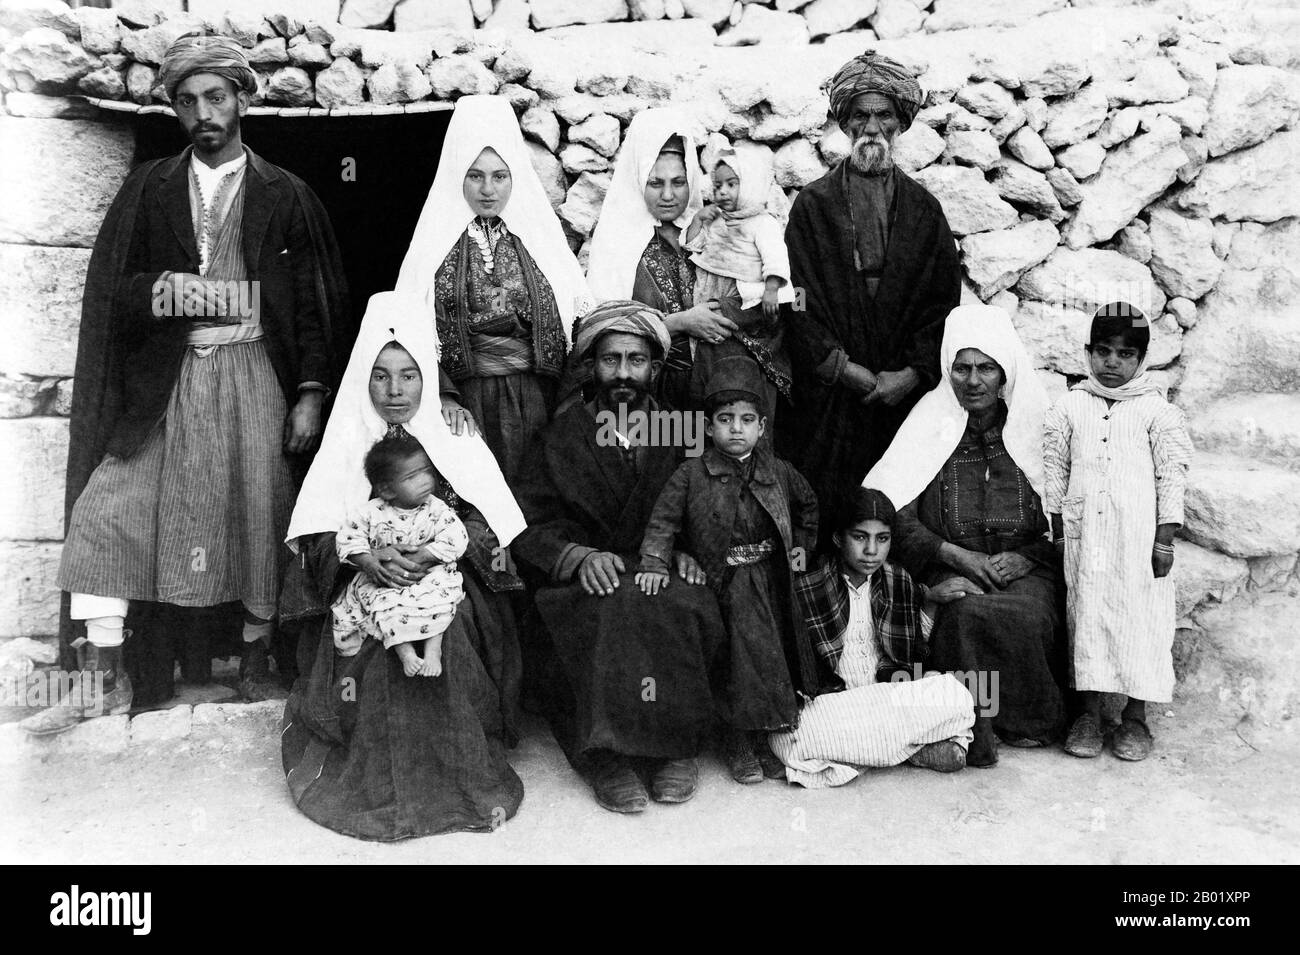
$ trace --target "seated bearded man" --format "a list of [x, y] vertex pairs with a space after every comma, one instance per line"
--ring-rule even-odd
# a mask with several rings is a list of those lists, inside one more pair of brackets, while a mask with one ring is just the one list
[[709, 674], [724, 632], [716, 600], [694, 560], [678, 554], [670, 587], [653, 599], [633, 585], [638, 549], [658, 494], [684, 457], [684, 447], [632, 442], [607, 424], [660, 410], [649, 394], [671, 340], [659, 311], [631, 301], [605, 303], [587, 315], [575, 331], [575, 349], [589, 361], [597, 391], [592, 401], [572, 405], [541, 432], [530, 459], [533, 464], [517, 495], [529, 527], [512, 545], [513, 553], [533, 579], [544, 654], [551, 664], [546, 705], [555, 734], [573, 765], [590, 781], [599, 805], [616, 812], [641, 812], [650, 801], [683, 802], [695, 795], [698, 773], [695, 757], [716, 713]]

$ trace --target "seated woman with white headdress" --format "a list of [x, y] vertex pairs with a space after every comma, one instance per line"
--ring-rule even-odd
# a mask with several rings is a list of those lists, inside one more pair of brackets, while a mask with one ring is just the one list
[[[286, 706], [282, 732], [282, 758], [294, 802], [314, 821], [348, 835], [382, 842], [449, 831], [494, 829], [515, 813], [522, 798], [522, 784], [506, 760], [519, 667], [514, 633], [497, 626], [475, 566], [462, 562], [464, 596], [441, 639], [441, 673], [435, 677], [406, 675], [402, 660], [379, 639], [339, 641], [350, 654], [337, 653], [329, 622], [322, 619], [310, 673], [296, 685]], [[371, 298], [319, 450], [295, 506], [287, 541], [303, 560], [322, 609], [343, 592], [356, 567], [338, 561], [335, 539], [345, 522], [374, 496], [363, 467], [368, 451], [383, 438], [402, 435], [419, 443], [435, 470], [435, 497], [461, 509], [470, 538], [486, 536], [508, 544], [524, 527], [523, 517], [487, 445], [477, 435], [451, 433], [436, 406], [422, 399], [425, 372], [437, 367], [432, 321], [421, 298], [388, 291]], [[362, 570], [392, 585], [415, 585], [447, 558], [425, 546], [416, 545], [364, 552], [376, 559], [357, 561]]]
[[967, 766], [995, 765], [999, 738], [1013, 746], [1041, 746], [1058, 737], [1064, 720], [1064, 585], [1061, 562], [1051, 543], [1044, 501], [1043, 439], [1048, 397], [1006, 312], [993, 306], [961, 305], [947, 315], [940, 355], [942, 374], [939, 384], [916, 404], [880, 462], [866, 476], [863, 485], [883, 490], [899, 512], [894, 547], [897, 558], [917, 582], [930, 587], [958, 577], [967, 596], [940, 607], [930, 639], [930, 667], [960, 674], [977, 700], [974, 740], [967, 754]]

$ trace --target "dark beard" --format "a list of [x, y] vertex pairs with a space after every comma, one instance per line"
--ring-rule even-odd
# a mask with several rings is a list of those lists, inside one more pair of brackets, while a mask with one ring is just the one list
[[877, 175], [890, 169], [893, 165], [892, 152], [892, 141], [884, 137], [874, 140], [861, 136], [853, 143], [850, 155], [850, 163], [855, 170], [866, 175]]
[[632, 392], [632, 397], [625, 402], [629, 410], [644, 407], [648, 397], [648, 389], [636, 382], [624, 381], [614, 381], [599, 387], [596, 397], [596, 402], [600, 407], [610, 410], [616, 410], [620, 402], [613, 397], [614, 389], [627, 388]]

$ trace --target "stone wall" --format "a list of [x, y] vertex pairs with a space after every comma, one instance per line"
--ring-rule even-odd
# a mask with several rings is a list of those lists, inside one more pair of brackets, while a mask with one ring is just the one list
[[5, 0], [0, 5], [0, 170], [10, 194], [0, 211], [0, 305], [14, 334], [0, 356], [0, 427], [14, 460], [0, 489], [0, 566], [8, 573], [0, 635], [44, 637], [54, 631], [66, 425], [82, 278], [98, 222], [130, 165], [131, 133], [116, 110], [166, 110], [156, 66], [170, 39], [197, 26], [228, 34], [249, 48], [262, 80], [254, 109], [283, 116], [286, 130], [312, 116], [423, 111], [471, 92], [507, 95], [519, 113], [537, 169], [582, 258], [628, 121], [641, 108], [671, 101], [693, 116], [707, 156], [729, 138], [758, 153], [772, 171], [771, 209], [783, 215], [797, 192], [845, 154], [846, 138], [828, 121], [819, 83], [849, 57], [872, 45], [919, 70], [926, 107], [898, 145], [899, 164], [941, 199], [961, 246], [966, 295], [1007, 307], [1054, 394], [1084, 372], [1080, 341], [1092, 306], [1117, 296], [1138, 302], [1154, 317], [1152, 363], [1188, 416], [1198, 449], [1177, 567], [1181, 629], [1175, 652], [1183, 688], [1215, 693], [1230, 711], [1278, 722], [1295, 711], [1300, 663], [1294, 635], [1300, 614], [1300, 190], [1300, 15], [1287, 4], [1173, 0], [1137, 4], [1096, 0], [783, 0], [751, 4], [725, 0], [347, 0], [189, 0], [128, 0], [112, 9], [69, 9], [59, 0]]

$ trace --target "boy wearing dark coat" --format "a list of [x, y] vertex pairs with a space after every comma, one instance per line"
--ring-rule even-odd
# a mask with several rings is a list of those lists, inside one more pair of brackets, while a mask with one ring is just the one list
[[766, 746], [766, 733], [797, 725], [799, 693], [815, 693], [818, 667], [811, 645], [793, 605], [793, 572], [802, 571], [817, 538], [817, 501], [808, 483], [790, 464], [775, 457], [768, 443], [758, 443], [766, 427], [761, 371], [749, 356], [729, 356], [719, 361], [706, 388], [707, 433], [712, 442], [702, 455], [681, 465], [660, 493], [640, 548], [641, 560], [635, 583], [649, 596], [668, 586], [670, 561], [675, 548], [694, 556], [718, 599], [728, 637], [714, 673], [724, 719], [728, 727], [727, 763], [737, 782], [752, 783], [784, 775], [782, 767]]

